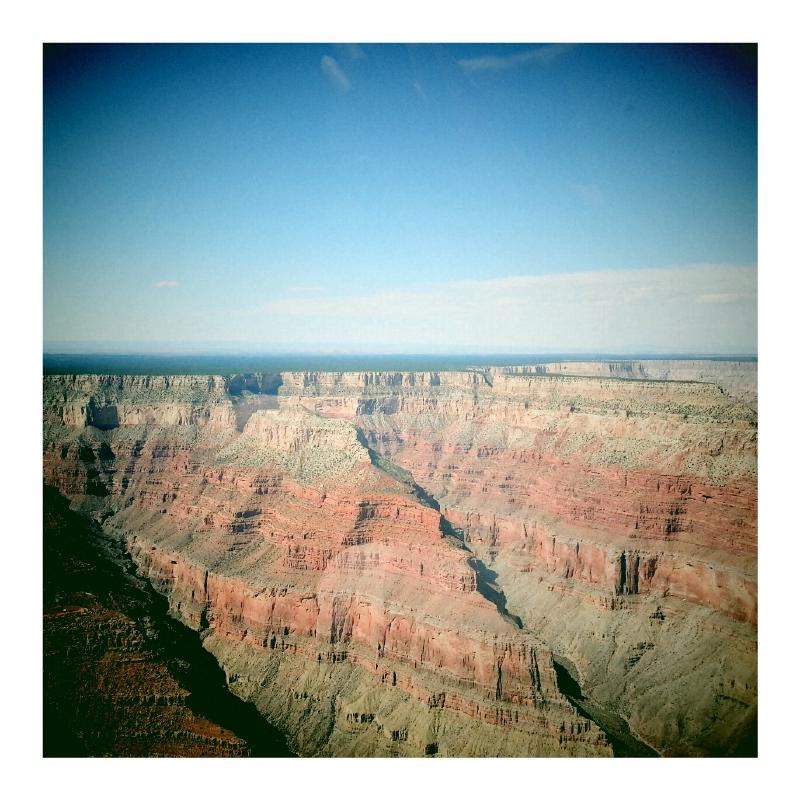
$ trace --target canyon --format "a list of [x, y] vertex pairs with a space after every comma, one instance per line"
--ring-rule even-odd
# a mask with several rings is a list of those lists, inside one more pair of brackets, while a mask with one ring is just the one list
[[[282, 732], [291, 751], [304, 756], [472, 756], [755, 755], [757, 734], [757, 370], [754, 361], [655, 360], [581, 361], [432, 372], [292, 372], [205, 376], [47, 375], [43, 387], [43, 480], [130, 562], [138, 578], [165, 600], [165, 616], [187, 627], [222, 669], [227, 692], [255, 708], [262, 719]], [[154, 737], [124, 754], [247, 754], [247, 736], [218, 721], [190, 718], [183, 701], [172, 699], [174, 725], [203, 735]], [[61, 608], [80, 605], [62, 600], [49, 611], [54, 625]]]
[[166, 602], [137, 571], [119, 542], [106, 536], [94, 521], [70, 510], [67, 501], [51, 487], [44, 487], [44, 756], [52, 757], [114, 756], [231, 757], [251, 755], [292, 755], [282, 735], [249, 706], [227, 690], [224, 672], [192, 631], [167, 615]]

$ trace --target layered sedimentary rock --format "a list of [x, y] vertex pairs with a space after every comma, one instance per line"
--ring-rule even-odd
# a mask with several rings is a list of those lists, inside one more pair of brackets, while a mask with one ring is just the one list
[[[495, 572], [512, 611], [572, 664], [587, 692], [623, 716], [640, 736], [665, 754], [729, 753], [752, 747], [756, 712], [756, 415], [750, 404], [741, 402], [714, 382], [656, 381], [534, 374], [519, 368], [449, 375], [440, 384], [437, 376], [346, 376], [284, 383], [280, 390], [305, 395], [304, 402], [321, 414], [352, 416], [373, 448], [412, 473], [419, 484], [436, 497], [447, 520], [462, 532], [466, 542]], [[730, 373], [729, 366], [712, 361], [705, 370]], [[754, 363], [745, 382], [755, 387]]]
[[[142, 572], [168, 598], [173, 615], [202, 633], [204, 645], [225, 669], [231, 689], [282, 727], [299, 753], [351, 755], [611, 755], [604, 732], [578, 713], [558, 688], [550, 649], [480, 592], [471, 554], [456, 538], [444, 536], [442, 516], [407, 473], [373, 453], [350, 422], [322, 418], [290, 400], [277, 409], [255, 408], [244, 420], [233, 401], [218, 395], [215, 380], [186, 378], [181, 384], [188, 394], [176, 404], [170, 388], [155, 380], [144, 386], [133, 379], [130, 395], [125, 382], [47, 380], [45, 390], [45, 479], [103, 521], [107, 532], [122, 539]], [[116, 407], [116, 426], [93, 426], [88, 409]], [[144, 412], [154, 421], [141, 424]]]
[[168, 654], [154, 618], [158, 615], [147, 591], [126, 576], [118, 564], [114, 563], [88, 522], [70, 511], [65, 501], [50, 486], [45, 490], [44, 613], [44, 755], [62, 757], [97, 756], [240, 756], [248, 754], [247, 742], [192, 708], [190, 689]]
[[608, 360], [551, 362], [528, 366], [492, 369], [492, 373], [540, 374], [622, 378], [628, 379], [701, 382], [712, 383], [720, 387], [732, 397], [754, 407], [757, 402], [757, 370], [754, 361], [643, 359], [639, 360]]
[[[45, 378], [45, 478], [124, 541], [142, 571], [168, 599], [173, 614], [198, 631], [227, 674], [230, 688], [287, 731], [299, 753], [375, 755], [606, 755], [626, 720], [635, 735], [663, 754], [734, 753], [752, 750], [756, 708], [756, 450], [755, 367], [705, 361], [691, 382], [663, 378], [683, 374], [680, 361], [652, 381], [645, 362], [621, 370], [598, 368], [596, 377], [511, 368], [433, 373], [285, 373], [279, 376], [128, 378], [78, 376]], [[561, 690], [556, 669], [579, 680], [597, 723], [578, 713]], [[738, 382], [735, 392], [713, 380], [715, 372]]]

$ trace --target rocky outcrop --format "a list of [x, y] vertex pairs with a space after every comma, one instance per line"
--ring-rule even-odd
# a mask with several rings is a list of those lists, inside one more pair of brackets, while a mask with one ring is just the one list
[[[713, 381], [650, 379], [654, 367], [643, 362], [591, 376], [504, 368], [457, 372], [297, 373], [258, 377], [173, 379], [54, 377], [45, 379], [45, 478], [124, 541], [143, 573], [168, 598], [172, 614], [202, 633], [203, 641], [226, 671], [230, 688], [285, 730], [301, 753], [367, 755], [610, 755], [611, 730], [629, 730], [665, 754], [725, 754], [751, 748], [756, 706], [756, 407]], [[586, 695], [583, 708], [601, 709], [587, 721], [559, 689], [552, 653], [569, 664]], [[726, 373], [747, 384], [746, 365], [702, 367], [699, 377]], [[267, 403], [249, 392], [275, 391]]]
[[[565, 374], [549, 365], [527, 369], [492, 369], [466, 390], [438, 385], [429, 378], [399, 392], [388, 383], [363, 385], [357, 392], [334, 380], [325, 393], [312, 386], [302, 401], [319, 413], [352, 419], [364, 432], [370, 446], [408, 471], [439, 503], [444, 516], [476, 554], [495, 571], [511, 612], [574, 664], [586, 690], [608, 706], [621, 710], [636, 732], [663, 752], [677, 754], [726, 753], [753, 739], [756, 697], [756, 464], [755, 364], [700, 363], [679, 368], [693, 382], [668, 380], [679, 366], [661, 363], [659, 380], [650, 379], [654, 365], [641, 364], [619, 371], [597, 366], [596, 376]], [[735, 376], [748, 402], [740, 402], [732, 391], [700, 377]], [[572, 363], [563, 372], [580, 370]]]
[[[113, 542], [105, 541], [87, 520], [70, 511], [65, 500], [47, 487], [44, 498], [44, 755], [52, 757], [109, 756], [176, 756], [207, 757], [288, 754], [279, 734], [255, 715], [251, 715], [227, 692], [212, 658], [175, 623], [169, 620], [162, 609], [163, 599], [125, 569], [125, 560]], [[237, 733], [224, 726], [232, 715]]]
[[[227, 674], [229, 686], [287, 732], [294, 747], [303, 754], [372, 755], [611, 755], [611, 748], [598, 725], [576, 719], [576, 711], [558, 689], [550, 649], [509, 620], [480, 592], [470, 553], [455, 539], [444, 535], [442, 517], [407, 474], [370, 451], [352, 423], [322, 418], [294, 402], [253, 412], [241, 430], [210, 382], [207, 408], [198, 396], [191, 399], [192, 416], [161, 425], [122, 424], [100, 429], [86, 416], [58, 425], [57, 402], [47, 403], [45, 474], [48, 481], [70, 495], [77, 507], [102, 519], [109, 535], [122, 537], [142, 573], [168, 599], [173, 615], [198, 631]], [[100, 385], [88, 397], [68, 398], [84, 407], [109, 400]], [[134, 401], [116, 398], [128, 419], [136, 419]], [[63, 388], [52, 378], [45, 391], [60, 398]], [[213, 409], [227, 424], [207, 422]], [[150, 408], [154, 397], [148, 393], [140, 400]], [[160, 402], [173, 403], [167, 392]]]
[[491, 369], [492, 374], [512, 373], [517, 374], [539, 374], [607, 377], [642, 380], [704, 382], [719, 386], [732, 397], [753, 407], [757, 404], [757, 365], [755, 361], [672, 359], [643, 359], [639, 360], [609, 360], [553, 362], [534, 365]]

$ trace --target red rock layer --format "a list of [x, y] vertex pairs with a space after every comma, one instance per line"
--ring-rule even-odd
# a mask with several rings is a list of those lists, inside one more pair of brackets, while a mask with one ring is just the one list
[[[725, 752], [734, 745], [719, 727], [709, 734], [707, 719], [721, 717], [730, 728], [751, 717], [755, 704], [756, 540], [756, 419], [754, 410], [711, 383], [533, 375], [504, 369], [453, 375], [439, 384], [435, 375], [325, 376], [285, 382], [280, 391], [300, 394], [304, 404], [322, 414], [353, 419], [376, 450], [410, 472], [417, 482], [438, 499], [449, 522], [462, 531], [467, 544], [492, 566], [508, 596], [510, 609], [576, 663], [588, 687], [635, 719], [650, 702], [645, 692], [673, 700], [676, 678], [655, 665], [673, 663], [675, 672], [701, 659], [708, 682], [730, 679], [748, 689], [729, 702], [711, 691], [699, 698], [691, 693], [691, 708], [678, 702], [672, 717], [697, 716], [674, 725], [643, 717], [639, 729], [653, 743], [672, 753]], [[585, 635], [593, 615], [595, 628], [608, 631], [618, 645], [607, 653]], [[714, 613], [717, 629], [696, 635], [702, 608]], [[734, 372], [747, 385], [747, 367], [739, 365]], [[630, 654], [614, 665], [615, 651], [629, 648]], [[669, 622], [658, 626], [667, 604], [671, 610]], [[705, 371], [729, 370], [724, 364]]]
[[189, 706], [190, 692], [171, 671], [164, 654], [152, 636], [148, 637], [142, 615], [154, 612], [143, 595], [125, 582], [121, 572], [90, 545], [81, 520], [72, 520], [68, 510], [46, 493], [45, 509], [44, 632], [44, 756], [49, 757], [124, 756], [214, 757], [247, 755], [248, 749], [244, 741]]
[[[611, 754], [605, 737], [596, 726], [581, 720], [557, 688], [550, 651], [534, 636], [521, 631], [479, 592], [469, 553], [442, 532], [439, 512], [418, 500], [416, 487], [391, 467], [375, 465], [351, 424], [321, 419], [299, 407], [256, 411], [243, 424], [231, 401], [219, 396], [215, 379], [188, 379], [182, 387], [138, 383], [46, 380], [45, 477], [84, 509], [103, 519], [108, 530], [123, 533], [140, 568], [169, 599], [174, 614], [200, 631], [228, 674], [233, 690], [253, 700], [271, 720], [284, 725], [300, 752], [338, 754]], [[98, 427], [87, 409], [113, 407], [117, 424]], [[183, 408], [174, 409], [178, 389]], [[320, 721], [307, 724], [309, 713]]]
[[[562, 379], [500, 376], [501, 382], [469, 398], [441, 394], [432, 388], [427, 396], [370, 396], [369, 411], [352, 415], [376, 448], [410, 471], [421, 485], [439, 497], [454, 522], [489, 520], [487, 525], [468, 525], [467, 533], [491, 546], [518, 544], [550, 568], [621, 591], [617, 566], [588, 573], [571, 555], [559, 564], [557, 554], [574, 551], [575, 539], [587, 539], [604, 551], [603, 561], [617, 565], [627, 551], [642, 564], [640, 579], [624, 585], [630, 594], [655, 589], [681, 592], [685, 598], [725, 609], [739, 618], [755, 621], [755, 578], [742, 576], [737, 589], [726, 595], [724, 585], [753, 567], [756, 544], [755, 430], [751, 411], [724, 398], [712, 385], [659, 383]], [[343, 400], [338, 396], [307, 401], [319, 412], [343, 416]], [[704, 565], [693, 564], [705, 554], [722, 566], [720, 581], [704, 579]], [[552, 542], [550, 548], [527, 540], [527, 526]], [[552, 408], [569, 402], [568, 409], [554, 413]]]
[[[168, 386], [153, 379], [48, 379], [45, 388], [45, 478], [126, 536], [139, 563], [187, 623], [200, 628], [239, 694], [253, 699], [267, 716], [290, 727], [302, 752], [369, 754], [521, 754], [609, 752], [596, 728], [576, 728], [574, 715], [556, 687], [549, 647], [571, 661], [587, 692], [661, 751], [680, 755], [737, 752], [749, 738], [756, 705], [756, 417], [753, 409], [713, 383], [517, 374], [507, 370], [475, 370], [459, 373], [284, 373], [279, 412], [232, 402], [219, 378], [183, 378]], [[474, 553], [492, 567], [482, 592], [468, 560]], [[526, 626], [521, 632], [487, 597], [504, 598]], [[446, 521], [421, 496], [413, 481], [438, 500]], [[736, 366], [731, 377], [747, 386], [747, 367]], [[439, 529], [462, 534], [467, 551]]]

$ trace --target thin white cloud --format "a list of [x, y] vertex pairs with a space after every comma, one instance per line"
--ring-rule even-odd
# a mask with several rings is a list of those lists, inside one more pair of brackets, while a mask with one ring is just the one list
[[753, 301], [755, 298], [755, 292], [750, 293], [738, 292], [724, 292], [720, 293], [701, 294], [696, 298], [696, 302], [700, 304], [724, 304], [741, 302], [746, 301]]
[[162, 289], [170, 288], [174, 288], [179, 285], [178, 281], [174, 280], [161, 280], [155, 282], [152, 284], [153, 288]]
[[335, 45], [336, 49], [343, 57], [350, 61], [357, 61], [366, 58], [366, 55], [363, 49], [357, 43], [343, 43]]
[[354, 342], [368, 334], [376, 347], [391, 345], [407, 349], [435, 345], [444, 349], [489, 348], [497, 352], [507, 351], [700, 352], [754, 353], [756, 349], [756, 267], [699, 264], [694, 266], [584, 272], [530, 276], [521, 275], [485, 280], [457, 281], [400, 288], [316, 296], [283, 296], [263, 306], [259, 313], [282, 331], [303, 341], [309, 330], [320, 340], [346, 342], [349, 335]]
[[320, 66], [323, 73], [338, 90], [343, 91], [348, 91], [352, 84], [337, 61], [331, 56], [326, 55], [322, 57]]
[[573, 48], [575, 45], [565, 44], [553, 44], [527, 50], [507, 56], [491, 56], [466, 59], [461, 59], [457, 62], [464, 72], [471, 74], [472, 73], [488, 71], [502, 71], [531, 63], [545, 65], [550, 63]]

